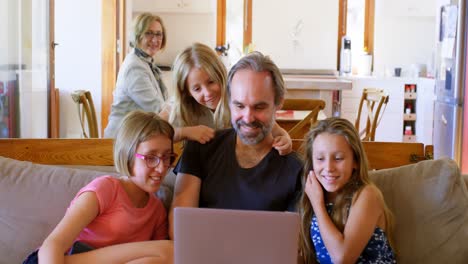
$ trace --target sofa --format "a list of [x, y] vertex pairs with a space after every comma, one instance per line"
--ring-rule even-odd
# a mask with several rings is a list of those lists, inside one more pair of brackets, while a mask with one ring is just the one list
[[[409, 165], [372, 171], [371, 177], [384, 194], [385, 199], [395, 216], [395, 238], [399, 263], [468, 263], [468, 175], [462, 176], [455, 162], [448, 159], [422, 161]], [[79, 165], [58, 165], [46, 165], [20, 160], [26, 156], [25, 151], [31, 152], [32, 147], [15, 152], [22, 153], [14, 159], [0, 156], [0, 263], [20, 263], [32, 251], [38, 247], [63, 216], [70, 202], [79, 189], [97, 176], [108, 174], [117, 176], [112, 166], [92, 166], [74, 159]], [[157, 194], [168, 207], [170, 203], [175, 176], [171, 173], [164, 181], [162, 188]], [[5, 151], [0, 143], [0, 155], [6, 156]], [[69, 157], [62, 160], [70, 161]], [[50, 157], [57, 158], [57, 154]], [[80, 144], [83, 149], [85, 144]]]

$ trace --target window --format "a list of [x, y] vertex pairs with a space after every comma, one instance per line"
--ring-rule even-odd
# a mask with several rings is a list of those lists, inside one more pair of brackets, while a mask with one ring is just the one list
[[338, 59], [339, 57], [339, 51], [341, 48], [341, 39], [345, 34], [351, 38], [352, 56], [354, 59], [352, 60], [353, 68], [356, 68], [361, 61], [359, 58], [361, 58], [363, 54], [373, 55], [374, 33], [374, 12], [375, 0], [340, 0], [339, 24], [338, 53]]

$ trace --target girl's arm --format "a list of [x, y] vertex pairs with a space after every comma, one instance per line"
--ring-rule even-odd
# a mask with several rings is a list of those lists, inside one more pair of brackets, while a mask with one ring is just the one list
[[172, 202], [169, 215], [169, 236], [172, 241], [174, 238], [173, 234], [174, 228], [173, 210], [177, 207], [199, 207], [199, 200], [201, 185], [201, 179], [191, 174], [179, 173], [177, 175], [174, 191], [173, 201]]
[[315, 174], [310, 173], [306, 185], [307, 193], [311, 202], [318, 221], [318, 224], [323, 241], [330, 256], [334, 263], [355, 263], [367, 244], [371, 237], [380, 220], [383, 216], [383, 199], [375, 186], [369, 185], [365, 186], [356, 200], [352, 205], [343, 233], [340, 232], [334, 224], [326, 211], [325, 204], [322, 199], [321, 203], [316, 199], [318, 195], [317, 192], [322, 192], [323, 197], [323, 193], [321, 185], [315, 177]]
[[204, 144], [210, 141], [215, 135], [215, 130], [207, 126], [202, 125], [198, 125], [198, 126], [176, 127], [175, 130], [174, 141], [177, 142], [182, 140], [189, 139], [187, 140], [197, 141], [202, 144]]
[[93, 192], [85, 192], [79, 195], [67, 211], [63, 218], [47, 238], [46, 238], [39, 251], [39, 259], [41, 263], [65, 263], [64, 254], [72, 245], [74, 241], [79, 234], [99, 213], [99, 206], [96, 194]]
[[275, 122], [273, 127], [272, 130], [272, 134], [274, 138], [273, 147], [278, 151], [280, 155], [286, 155], [292, 152], [292, 141], [289, 134], [288, 134], [286, 130], [279, 126], [277, 122]]
[[[199, 126], [174, 127], [175, 134], [174, 137], [174, 142], [178, 142], [184, 140], [189, 140], [196, 141], [202, 144], [205, 144], [213, 138], [215, 134], [215, 130], [207, 126], [201, 125], [197, 125]], [[170, 104], [166, 104], [163, 109], [158, 115], [163, 119], [167, 121], [169, 120], [169, 116], [170, 114], [171, 108]]]

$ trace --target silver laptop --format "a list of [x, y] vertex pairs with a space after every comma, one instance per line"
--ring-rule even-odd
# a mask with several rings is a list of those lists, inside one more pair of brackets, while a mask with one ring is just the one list
[[299, 227], [299, 217], [298, 213], [215, 209], [197, 208], [184, 208], [180, 207], [174, 209], [174, 222], [175, 264], [214, 264], [237, 263], [248, 264], [253, 263], [284, 264], [297, 263]]

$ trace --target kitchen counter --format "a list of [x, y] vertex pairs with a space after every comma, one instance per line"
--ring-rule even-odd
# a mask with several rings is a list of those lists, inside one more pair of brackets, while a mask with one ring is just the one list
[[286, 75], [288, 74], [282, 76], [288, 89], [296, 89], [301, 90], [299, 89], [314, 90], [348, 90], [352, 89], [352, 80], [347, 79], [339, 77], [329, 76], [305, 75]]
[[332, 115], [339, 116], [341, 111], [340, 107], [341, 103], [341, 90], [352, 90], [352, 80], [336, 76], [326, 75], [289, 74], [283, 74], [283, 77], [287, 91], [286, 98], [297, 98], [320, 99], [324, 100], [326, 104], [324, 112], [327, 117], [334, 116]]

